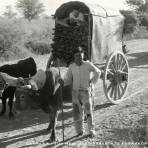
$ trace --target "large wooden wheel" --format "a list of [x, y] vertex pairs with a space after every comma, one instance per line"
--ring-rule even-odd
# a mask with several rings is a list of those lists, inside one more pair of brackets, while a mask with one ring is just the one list
[[124, 54], [118, 51], [113, 53], [109, 56], [109, 57], [106, 63], [104, 73], [103, 80], [103, 84], [105, 95], [110, 102], [114, 104], [117, 104], [124, 100], [124, 95], [127, 89], [128, 84], [128, 80], [129, 74], [128, 75], [129, 70], [128, 63]]

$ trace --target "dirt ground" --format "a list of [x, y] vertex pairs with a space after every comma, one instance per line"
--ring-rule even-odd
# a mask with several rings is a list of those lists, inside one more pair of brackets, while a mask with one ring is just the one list
[[[95, 125], [97, 136], [91, 139], [87, 137], [87, 125], [86, 128], [86, 133], [81, 137], [75, 137], [76, 134], [74, 129], [72, 115], [72, 110], [71, 103], [65, 103], [64, 107], [65, 139], [65, 143], [60, 143], [62, 140], [62, 129], [61, 114], [59, 117], [57, 125], [57, 129], [56, 133], [59, 141], [60, 142], [52, 143], [47, 142], [51, 134], [46, 131], [48, 124], [48, 115], [41, 110], [37, 109], [31, 110], [25, 110], [17, 112], [14, 119], [10, 120], [9, 119], [7, 114], [0, 118], [0, 148], [24, 148], [28, 147], [32, 148], [36, 147], [39, 148], [62, 147], [85, 148], [89, 147], [90, 148], [98, 147], [103, 148], [107, 147], [108, 148], [143, 148], [148, 146], [146, 145], [148, 138], [147, 128], [148, 124], [148, 76], [147, 78], [148, 70], [148, 40], [145, 39], [141, 40], [133, 40], [127, 42], [127, 46], [129, 50], [127, 57], [129, 63], [130, 71], [129, 87], [125, 97], [128, 99], [117, 105], [111, 105], [105, 97], [102, 84], [102, 80], [99, 80], [97, 85], [95, 89], [95, 104], [94, 113]], [[39, 57], [35, 59], [37, 63], [44, 57]], [[47, 61], [48, 55], [46, 55], [43, 59]], [[39, 66], [43, 64], [40, 62]], [[44, 63], [44, 67], [46, 66]]]

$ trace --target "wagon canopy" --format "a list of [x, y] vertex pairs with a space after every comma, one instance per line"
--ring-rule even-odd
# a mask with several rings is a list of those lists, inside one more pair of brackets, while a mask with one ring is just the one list
[[68, 17], [69, 13], [73, 10], [71, 9], [76, 9], [83, 13], [85, 16], [89, 17], [88, 22], [90, 19], [90, 25], [89, 29], [90, 29], [88, 38], [88, 42], [90, 37], [90, 48], [88, 53], [90, 54], [89, 57], [90, 60], [94, 63], [101, 64], [105, 62], [107, 57], [109, 56], [109, 54], [117, 50], [120, 51], [121, 51], [122, 47], [122, 34], [124, 22], [124, 18], [119, 12], [119, 11], [108, 9], [106, 9], [96, 4], [90, 4], [78, 1], [73, 1], [62, 4], [56, 11], [55, 16], [56, 17], [59, 19], [63, 19], [64, 17]]

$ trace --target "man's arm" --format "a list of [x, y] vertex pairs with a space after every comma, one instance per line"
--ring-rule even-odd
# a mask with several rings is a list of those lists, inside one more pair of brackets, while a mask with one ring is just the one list
[[99, 77], [100, 79], [101, 74], [101, 70], [98, 69], [93, 63], [89, 62], [90, 66], [90, 71], [93, 72], [93, 75], [90, 81], [92, 81], [90, 82], [95, 84], [97, 81]]

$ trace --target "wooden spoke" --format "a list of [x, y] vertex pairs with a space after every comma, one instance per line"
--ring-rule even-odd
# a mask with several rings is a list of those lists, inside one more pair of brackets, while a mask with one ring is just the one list
[[113, 64], [116, 72], [117, 68], [116, 59], [116, 54], [113, 58]]
[[[107, 60], [105, 67], [103, 82], [104, 91], [107, 98], [111, 103], [116, 104], [117, 104], [124, 100], [124, 96], [126, 92], [128, 84], [128, 75], [129, 77], [128, 70], [128, 63], [124, 55], [120, 52], [114, 52], [116, 53], [112, 53]], [[122, 78], [124, 75], [127, 76], [127, 81], [122, 81]], [[111, 79], [108, 79], [108, 74], [111, 75]]]
[[111, 89], [112, 87], [111, 91], [110, 96], [113, 97], [114, 89], [114, 85], [112, 85]]
[[124, 89], [121, 83], [119, 84], [119, 88], [121, 88], [121, 90], [123, 93]]
[[121, 70], [123, 71], [126, 67], [126, 63], [125, 63], [122, 68]]
[[122, 96], [121, 95], [119, 84], [117, 86], [118, 93], [118, 97]]
[[110, 69], [109, 69], [106, 71], [112, 75], [114, 75], [114, 73], [110, 71], [112, 70]]
[[117, 93], [117, 85], [115, 85], [114, 89], [115, 87], [114, 94], [114, 100], [117, 100], [117, 96], [118, 98]]
[[117, 54], [117, 58], [116, 62], [117, 66], [117, 70], [119, 70], [120, 60], [120, 54]]
[[110, 65], [113, 71], [116, 72], [115, 66], [114, 66], [112, 62], [111, 65]]
[[126, 88], [122, 86], [122, 83], [121, 85], [120, 83], [119, 88], [121, 88], [121, 97], [124, 93], [124, 89]]
[[110, 83], [107, 89], [108, 93], [112, 87], [112, 85], [114, 84]]
[[122, 57], [121, 58], [119, 68], [120, 71], [122, 68], [123, 61], [124, 61]]
[[123, 96], [127, 86], [127, 82], [122, 82], [124, 83], [120, 83], [119, 87], [121, 88], [121, 98]]

